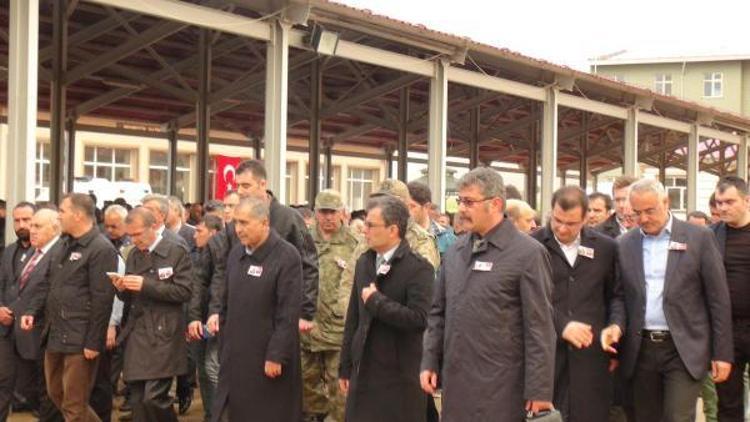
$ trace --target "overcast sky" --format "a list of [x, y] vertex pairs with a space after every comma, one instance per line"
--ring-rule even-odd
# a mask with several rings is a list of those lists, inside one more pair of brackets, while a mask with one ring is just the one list
[[625, 49], [631, 52], [643, 52], [642, 57], [719, 54], [750, 54], [750, 29], [746, 19], [750, 14], [750, 1], [744, 0], [681, 1], [675, 0], [635, 0], [613, 1], [570, 0], [566, 1], [536, 0], [335, 0], [349, 5], [456, 35], [467, 36], [476, 41], [510, 49], [526, 55], [587, 71], [589, 58]]

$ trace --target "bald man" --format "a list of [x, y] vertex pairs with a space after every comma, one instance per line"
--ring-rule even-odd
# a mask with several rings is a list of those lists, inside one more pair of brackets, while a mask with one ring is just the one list
[[6, 271], [0, 276], [0, 291], [3, 292], [0, 302], [12, 311], [13, 319], [12, 323], [3, 327], [7, 335], [0, 335], [0, 420], [5, 420], [9, 409], [17, 373], [32, 374], [29, 385], [35, 396], [26, 398], [35, 402], [40, 395], [41, 367], [41, 333], [44, 322], [44, 306], [49, 288], [49, 280], [50, 262], [61, 252], [60, 229], [57, 212], [49, 209], [41, 209], [32, 216], [30, 227], [30, 246], [29, 256], [25, 261], [17, 277]]

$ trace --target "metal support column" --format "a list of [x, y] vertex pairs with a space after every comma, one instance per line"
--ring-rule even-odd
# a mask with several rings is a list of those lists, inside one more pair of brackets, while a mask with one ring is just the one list
[[308, 204], [313, 205], [319, 189], [320, 171], [320, 143], [321, 125], [320, 112], [322, 104], [322, 63], [319, 58], [311, 63], [311, 69], [310, 78], [311, 78], [309, 135], [308, 188]]
[[639, 177], [638, 154], [638, 118], [639, 112], [637, 108], [632, 107], [628, 109], [628, 118], [625, 122], [624, 139], [624, 147], [623, 170], [623, 174], [628, 176]]
[[698, 194], [697, 178], [699, 170], [699, 143], [698, 124], [691, 125], [691, 130], [688, 136], [688, 152], [687, 175], [687, 211], [690, 212], [697, 210], [697, 192]]
[[[211, 47], [212, 35], [210, 30], [204, 28], [200, 29], [199, 50], [199, 67], [198, 96], [196, 109], [197, 151], [197, 188], [195, 200], [198, 202], [204, 202], [208, 200], [210, 191], [208, 174], [209, 166], [210, 117], [211, 116], [209, 100], [210, 100], [211, 80], [211, 64], [212, 60]], [[170, 164], [170, 173], [172, 170], [172, 165], [176, 165], [176, 161]]]
[[547, 214], [551, 209], [551, 202], [553, 194], [557, 184], [557, 163], [558, 103], [559, 88], [555, 87], [549, 87], [546, 91], [546, 100], [543, 105], [542, 126], [542, 141], [541, 145], [542, 167], [541, 175], [542, 179], [541, 186], [541, 203], [539, 207], [542, 218], [546, 218]]
[[67, 49], [67, 0], [55, 0], [53, 6], [53, 24], [52, 45], [53, 49], [52, 66], [52, 78], [50, 82], [50, 175], [49, 198], [53, 203], [58, 203], [62, 197], [63, 179], [65, 164], [65, 156], [64, 152], [65, 138], [66, 94], [65, 80]]
[[749, 135], [741, 137], [740, 144], [738, 145], [737, 164], [737, 177], [747, 181], [748, 173], [748, 143], [750, 139]]
[[267, 173], [268, 190], [269, 188], [281, 203], [285, 202], [286, 149], [287, 141], [288, 74], [289, 24], [277, 20], [271, 23], [271, 39], [267, 44], [266, 80], [265, 93], [265, 165]]
[[531, 123], [530, 132], [530, 142], [526, 183], [526, 201], [532, 208], [536, 208], [537, 202], [537, 176], [538, 154], [539, 124], [538, 120]]
[[75, 161], [76, 139], [76, 130], [77, 116], [73, 115], [68, 115], [66, 122], [67, 139], [66, 142], [67, 149], [66, 154], [67, 161], [66, 166], [66, 176], [65, 180], [66, 192], [70, 193], [73, 191], [75, 178]]
[[[167, 132], [168, 138], [168, 153], [167, 194], [171, 196], [176, 194], [176, 177], [177, 173], [176, 169], [177, 165], [178, 145], [178, 134], [179, 130], [174, 123], [170, 124]], [[200, 173], [198, 176], [200, 180]]]
[[325, 169], [325, 185], [326, 189], [333, 189], [333, 173], [332, 152], [333, 146], [331, 142], [327, 141], [324, 147]]
[[583, 112], [583, 121], [584, 133], [581, 138], [580, 143], [579, 170], [579, 185], [585, 192], [587, 189], [588, 175], [589, 171], [588, 160], [588, 139], [590, 119], [590, 114], [587, 112]]
[[662, 152], [660, 155], [659, 162], [659, 181], [663, 184], [667, 183], [666, 182], [666, 165], [667, 161], [666, 156], [666, 152]]
[[253, 143], [254, 157], [255, 159], [260, 160], [261, 160], [262, 155], [261, 154], [261, 142], [262, 140], [260, 136], [253, 134], [252, 133], [251, 138]]
[[406, 182], [408, 173], [408, 126], [410, 111], [409, 107], [410, 103], [409, 99], [410, 95], [410, 87], [405, 87], [401, 89], [400, 96], [399, 119], [398, 146], [398, 170], [397, 172], [399, 180]]
[[[34, 163], [36, 143], [37, 104], [38, 80], [38, 62], [39, 4], [38, 0], [11, 0], [9, 6], [8, 95], [8, 145], [7, 154], [4, 158], [7, 188], [7, 209], [12, 209], [19, 201], [34, 201]], [[14, 237], [13, 218], [6, 218], [6, 245]]]
[[481, 110], [480, 106], [476, 106], [470, 111], [469, 157], [469, 168], [472, 169], [478, 166], [479, 160], [479, 145], [481, 124]]
[[448, 64], [439, 59], [435, 64], [435, 73], [430, 82], [429, 115], [428, 167], [428, 183], [431, 190], [433, 203], [438, 205], [440, 212], [444, 211], [445, 205], [445, 177], [447, 142], [447, 111], [448, 85], [445, 70]]
[[385, 147], [385, 155], [386, 171], [386, 175], [389, 179], [393, 178], [393, 160], [394, 150], [391, 144]]

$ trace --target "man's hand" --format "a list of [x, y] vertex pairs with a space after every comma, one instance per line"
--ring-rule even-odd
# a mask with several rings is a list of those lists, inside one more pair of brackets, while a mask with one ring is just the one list
[[301, 318], [299, 319], [298, 328], [300, 333], [307, 333], [311, 331], [314, 326], [314, 322], [310, 321]]
[[105, 346], [107, 350], [111, 350], [115, 348], [116, 344], [117, 331], [117, 327], [114, 325], [110, 325], [107, 330], [106, 337], [106, 342]]
[[32, 315], [23, 315], [21, 318], [20, 325], [21, 329], [25, 331], [29, 331], [33, 329], [34, 325], [34, 316]]
[[553, 403], [546, 401], [538, 401], [530, 400], [526, 402], [526, 410], [536, 414], [542, 411], [554, 409]]
[[620, 327], [615, 324], [612, 324], [601, 331], [600, 335], [600, 339], [602, 348], [605, 352], [613, 354], [617, 354], [617, 350], [612, 345], [618, 343], [622, 335]]
[[349, 386], [349, 380], [347, 379], [339, 379], [339, 386], [340, 390], [343, 395], [347, 395], [348, 394]]
[[123, 282], [124, 277], [122, 276], [116, 276], [110, 275], [110, 279], [113, 285], [117, 291], [121, 292], [125, 290], [125, 288]]
[[426, 393], [431, 394], [436, 394], [438, 377], [437, 373], [429, 370], [425, 370], [420, 373], [420, 383], [421, 387]]
[[122, 284], [124, 289], [137, 292], [141, 291], [143, 284], [143, 277], [136, 275], [127, 275], [122, 278]]
[[188, 338], [191, 340], [201, 340], [203, 337], [203, 325], [201, 321], [196, 320], [189, 323], [188, 328]]
[[14, 318], [13, 313], [11, 309], [7, 307], [0, 307], [0, 324], [7, 326], [8, 326], [12, 325]]
[[590, 325], [574, 321], [570, 321], [565, 327], [561, 337], [567, 341], [575, 347], [579, 349], [586, 348], [592, 344], [593, 338], [593, 333], [592, 328]]
[[209, 316], [209, 317], [206, 324], [208, 330], [212, 335], [216, 335], [219, 331], [219, 314], [213, 314]]
[[716, 383], [721, 383], [727, 380], [730, 374], [732, 365], [729, 363], [721, 361], [711, 361], [711, 370], [712, 380]]
[[361, 296], [363, 300], [364, 303], [366, 303], [370, 296], [374, 293], [378, 291], [376, 285], [373, 283], [369, 283], [371, 284], [367, 287], [363, 288]]
[[265, 364], [265, 375], [270, 378], [275, 378], [281, 375], [282, 373], [282, 368], [281, 364], [270, 361], [266, 361]]
[[99, 354], [99, 352], [97, 351], [84, 348], [83, 351], [84, 356], [86, 360], [93, 360], [97, 358]]

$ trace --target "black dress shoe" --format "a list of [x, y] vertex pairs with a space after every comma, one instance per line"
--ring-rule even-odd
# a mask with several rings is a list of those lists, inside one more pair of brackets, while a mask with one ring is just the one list
[[178, 411], [179, 415], [183, 415], [187, 413], [192, 404], [192, 396], [190, 395], [186, 395], [188, 396], [180, 397], [178, 401], [179, 403]]

